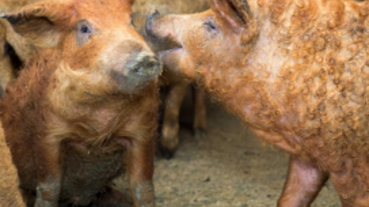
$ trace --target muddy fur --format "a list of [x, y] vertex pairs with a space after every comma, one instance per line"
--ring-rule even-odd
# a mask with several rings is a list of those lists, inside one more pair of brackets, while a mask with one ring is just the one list
[[[329, 176], [340, 196], [343, 206], [369, 206], [368, 151], [368, 96], [369, 46], [368, 48], [369, 10], [368, 1], [336, 0], [323, 1], [316, 0], [210, 0], [212, 10], [199, 14], [188, 16], [167, 16], [161, 18], [152, 14], [147, 24], [150, 35], [169, 38], [179, 43], [183, 48], [164, 52], [162, 56], [164, 63], [196, 80], [223, 103], [231, 112], [237, 115], [261, 138], [295, 155], [291, 160], [290, 175], [285, 187], [279, 206], [305, 206], [310, 204]], [[310, 169], [315, 172], [309, 174]]]
[[[16, 32], [34, 45], [36, 49], [21, 71], [18, 79], [8, 86], [1, 108], [1, 116], [7, 141], [20, 177], [20, 186], [24, 190], [27, 206], [56, 206], [59, 202], [64, 205], [126, 206], [119, 192], [105, 193], [113, 191], [107, 187], [113, 179], [125, 172], [129, 178], [130, 188], [135, 206], [154, 206], [154, 199], [152, 181], [159, 100], [158, 96], [157, 77], [161, 72], [159, 63], [143, 39], [130, 24], [131, 4], [124, 0], [95, 1], [67, 0], [58, 2], [46, 2], [30, 5], [18, 11], [6, 14], [4, 18], [11, 23]], [[118, 79], [111, 74], [119, 74]], [[128, 86], [127, 82], [134, 84]]]

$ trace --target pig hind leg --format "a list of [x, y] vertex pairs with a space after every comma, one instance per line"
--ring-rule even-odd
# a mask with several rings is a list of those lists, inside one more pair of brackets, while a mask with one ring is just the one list
[[309, 207], [325, 183], [328, 179], [328, 174], [322, 171], [316, 164], [303, 161], [298, 157], [294, 155], [291, 155], [289, 166], [288, 178], [287, 179], [281, 196], [278, 201], [278, 207]]
[[171, 85], [167, 96], [165, 100], [164, 117], [161, 135], [160, 144], [160, 150], [163, 156], [169, 159], [172, 158], [178, 145], [179, 139], [178, 140], [179, 124], [179, 117], [180, 109], [183, 99], [185, 95], [188, 84], [187, 82], [176, 83]]
[[206, 114], [205, 98], [205, 94], [204, 90], [199, 88], [196, 85], [193, 89], [194, 105], [194, 119], [193, 128], [195, 137], [202, 137], [206, 135], [206, 121], [207, 123]]

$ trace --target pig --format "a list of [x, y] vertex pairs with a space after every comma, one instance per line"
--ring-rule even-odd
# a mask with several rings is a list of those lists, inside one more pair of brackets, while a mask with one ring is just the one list
[[157, 79], [161, 72], [161, 64], [144, 40], [135, 30], [130, 19], [132, 0], [62, 0], [64, 1], [41, 2], [29, 5], [16, 11], [4, 14], [2, 18], [11, 25], [15, 32], [33, 44], [36, 49], [22, 69], [16, 81], [7, 85], [6, 92], [0, 107], [0, 117], [2, 121], [6, 139], [19, 175], [20, 187], [27, 206], [40, 206], [44, 207], [55, 206], [122, 206], [127, 205], [125, 198], [118, 192], [109, 187], [113, 179], [125, 173], [129, 179], [129, 184], [134, 206], [139, 207], [154, 207], [153, 166], [156, 140], [159, 99]]
[[182, 73], [192, 80], [197, 80], [198, 84], [219, 100], [230, 112], [240, 117], [249, 128], [262, 139], [286, 151], [291, 154], [289, 172], [282, 194], [278, 201], [278, 206], [310, 206], [326, 181], [330, 178], [338, 193], [343, 207], [360, 207], [369, 206], [369, 154], [369, 130], [368, 126], [369, 76], [369, 6], [368, 1], [335, 0], [210, 0], [211, 9], [202, 13], [191, 15], [175, 15], [161, 16], [157, 11], [147, 15], [146, 32], [154, 38], [174, 41], [181, 46], [160, 53], [163, 64], [172, 70]]
[[[168, 88], [167, 94], [164, 97], [164, 110], [163, 122], [161, 130], [160, 147], [160, 151], [162, 156], [169, 159], [173, 157], [177, 148], [178, 148], [179, 119], [180, 108], [188, 86], [191, 82], [180, 74], [171, 72], [174, 70], [164, 68], [160, 80], [162, 88]], [[171, 45], [165, 42], [160, 41], [150, 42], [149, 38], [146, 34], [144, 29], [146, 17], [151, 10], [156, 9], [165, 14], [175, 14], [194, 13], [203, 11], [209, 8], [207, 0], [178, 0], [174, 1], [168, 0], [136, 0], [132, 8], [133, 12], [133, 21], [138, 32], [147, 40], [152, 50], [157, 52], [166, 48], [171, 47]], [[205, 95], [203, 89], [197, 87], [193, 87], [193, 98], [194, 114], [193, 131], [195, 136], [200, 137], [205, 136], [206, 126], [206, 116]]]
[[20, 189], [19, 188], [19, 180], [16, 168], [13, 163], [10, 151], [6, 143], [1, 121], [0, 123], [0, 154], [1, 159], [0, 164], [0, 202], [1, 206], [25, 207], [25, 203], [23, 201]]

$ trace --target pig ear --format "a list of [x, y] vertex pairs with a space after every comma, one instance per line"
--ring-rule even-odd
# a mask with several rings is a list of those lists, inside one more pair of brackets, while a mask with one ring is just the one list
[[247, 0], [210, 0], [211, 8], [234, 29], [239, 30], [247, 26], [251, 19], [251, 12]]
[[26, 7], [21, 10], [17, 12], [5, 14], [0, 17], [5, 18], [12, 26], [15, 32], [28, 40], [33, 44], [38, 47], [47, 48], [52, 47], [58, 44], [61, 32], [71, 27], [72, 18], [76, 15], [72, 8], [64, 4], [58, 3], [45, 3], [41, 4], [37, 4]]
[[14, 30], [11, 24], [5, 19], [0, 18], [0, 26], [4, 34], [4, 39], [14, 50], [17, 56], [23, 63], [27, 62], [29, 58], [35, 49], [32, 43], [14, 31]]

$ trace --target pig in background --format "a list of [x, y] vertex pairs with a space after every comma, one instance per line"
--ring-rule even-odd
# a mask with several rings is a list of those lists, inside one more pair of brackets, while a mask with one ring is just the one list
[[66, 0], [62, 1], [36, 3], [2, 16], [2, 22], [7, 21], [18, 35], [31, 42], [35, 49], [21, 70], [18, 78], [14, 83], [8, 84], [6, 94], [1, 104], [1, 117], [6, 138], [19, 174], [20, 184], [27, 206], [61, 206], [76, 205], [107, 206], [122, 206], [127, 205], [123, 195], [109, 187], [112, 180], [125, 172], [128, 177], [132, 197], [135, 206], [154, 206], [154, 191], [152, 183], [154, 151], [155, 151], [159, 98], [157, 83], [157, 77], [162, 70], [156, 57], [143, 39], [130, 24], [131, 1], [121, 0], [93, 1]]
[[[172, 158], [178, 146], [179, 121], [180, 108], [186, 92], [191, 81], [178, 73], [173, 73], [174, 70], [164, 68], [164, 72], [160, 79], [162, 87], [168, 90], [162, 93], [164, 94], [164, 104], [163, 109], [164, 113], [162, 126], [161, 128], [160, 151], [165, 158]], [[205, 0], [136, 0], [132, 8], [134, 14], [132, 15], [134, 24], [139, 32], [141, 34], [148, 40], [147, 36], [144, 29], [145, 21], [148, 13], [153, 10], [157, 10], [165, 14], [185, 14], [201, 12], [209, 8], [209, 3]], [[204, 91], [196, 86], [192, 87], [193, 91], [194, 118], [193, 123], [193, 129], [194, 135], [200, 137], [205, 135], [206, 125], [206, 115], [205, 96]], [[153, 51], [159, 51], [171, 47], [170, 43], [162, 41], [149, 41], [149, 45]]]
[[289, 174], [281, 197], [278, 202], [278, 206], [309, 206], [328, 179], [331, 179], [340, 197], [342, 206], [347, 207], [351, 206], [360, 207], [369, 206], [368, 152], [369, 146], [368, 114], [369, 58], [369, 8], [368, 1], [345, 0], [341, 1], [333, 0], [322, 1], [318, 0], [211, 0], [211, 10], [196, 15], [170, 15], [161, 17], [156, 13], [149, 14], [146, 27], [149, 34], [157, 38], [166, 38], [183, 46], [162, 53], [162, 60], [170, 69], [182, 72], [188, 77], [197, 81], [224, 104], [228, 110], [240, 117], [256, 135], [292, 154], [290, 161]]

